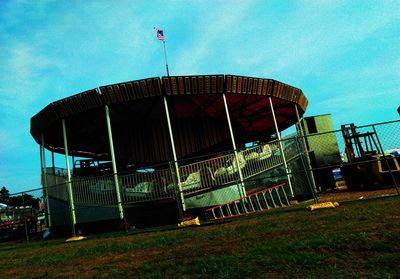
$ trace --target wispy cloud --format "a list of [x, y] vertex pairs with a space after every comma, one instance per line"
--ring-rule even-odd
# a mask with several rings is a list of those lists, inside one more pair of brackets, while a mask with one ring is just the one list
[[227, 46], [231, 46], [238, 40], [233, 37], [241, 34], [237, 34], [237, 28], [244, 20], [249, 10], [255, 3], [251, 1], [220, 2], [202, 16], [194, 17], [194, 19], [197, 19], [190, 33], [190, 44], [185, 43], [185, 47], [181, 51], [176, 57], [176, 66], [175, 70], [177, 74], [194, 73], [200, 73], [204, 66], [210, 63], [218, 69], [221, 65], [212, 60], [216, 53], [221, 55], [222, 61], [229, 61], [229, 57], [225, 56], [223, 45]]
[[3, 74], [0, 78], [0, 105], [6, 108], [3, 113], [7, 111], [12, 112], [13, 116], [26, 116], [26, 113], [31, 113], [29, 105], [42, 97], [39, 93], [43, 90], [52, 72], [60, 72], [64, 66], [57, 58], [49, 57], [42, 53], [41, 49], [34, 44], [23, 43], [18, 41], [9, 43], [3, 50], [8, 55], [4, 57], [0, 70]]

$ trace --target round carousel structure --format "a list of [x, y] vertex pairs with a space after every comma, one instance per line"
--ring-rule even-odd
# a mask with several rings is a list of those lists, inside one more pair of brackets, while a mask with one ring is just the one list
[[[278, 152], [279, 164], [287, 171], [286, 159], [280, 138], [279, 132], [295, 124], [306, 110], [308, 102], [301, 90], [278, 81], [271, 79], [230, 75], [206, 75], [202, 76], [182, 76], [156, 77], [102, 86], [51, 103], [31, 118], [31, 135], [42, 148], [41, 157], [45, 191], [49, 216], [53, 216], [54, 223], [82, 223], [92, 221], [89, 213], [78, 216], [77, 206], [103, 207], [105, 219], [115, 219], [115, 214], [103, 205], [114, 205], [120, 219], [124, 218], [126, 207], [139, 202], [168, 199], [179, 200], [180, 210], [187, 211], [189, 199], [199, 191], [215, 192], [234, 182], [243, 186], [235, 188], [237, 193], [220, 199], [216, 198], [204, 206], [212, 206], [236, 196], [246, 196], [246, 187], [242, 184], [254, 172], [262, 171], [253, 163], [251, 170], [246, 170], [251, 161], [266, 160]], [[55, 168], [53, 159], [52, 167], [46, 167], [45, 150], [66, 155], [66, 169]], [[219, 180], [218, 163], [225, 161], [223, 177]], [[245, 148], [246, 143], [261, 143], [252, 149]], [[51, 213], [52, 207], [57, 208], [57, 212], [68, 211], [57, 216]], [[69, 166], [68, 156], [79, 159]], [[230, 166], [225, 164], [230, 158]]]

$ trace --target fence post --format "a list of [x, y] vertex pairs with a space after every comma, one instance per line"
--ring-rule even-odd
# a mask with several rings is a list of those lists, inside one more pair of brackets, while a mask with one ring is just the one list
[[25, 200], [24, 198], [25, 192], [22, 192], [22, 200], [24, 216], [24, 224], [26, 239], [29, 244], [29, 234], [27, 225], [28, 225], [26, 213], [25, 208], [26, 210], [25, 205]]
[[[312, 173], [312, 169], [309, 169], [307, 168], [305, 163], [303, 154], [300, 154], [300, 156], [303, 167], [311, 192], [313, 196], [314, 203], [318, 203], [318, 198], [316, 195], [315, 189], [314, 188], [312, 184], [310, 179], [309, 172]], [[303, 153], [304, 149], [303, 150], [300, 146], [298, 135], [295, 139], [296, 141], [296, 146], [299, 153]]]
[[377, 138], [377, 140], [381, 153], [383, 156], [385, 162], [387, 166], [392, 180], [396, 189], [398, 195], [400, 195], [400, 194], [396, 180], [393, 174], [387, 159], [384, 153], [384, 151], [381, 144], [380, 140], [375, 128], [375, 125], [372, 125], [373, 130]]
[[302, 149], [304, 152], [306, 156], [308, 168], [309, 169], [311, 181], [314, 193], [318, 192], [317, 191], [317, 189], [313, 172], [311, 162], [309, 155], [309, 152], [307, 148], [306, 140], [306, 136], [303, 129], [304, 118], [300, 119], [300, 117], [298, 111], [297, 105], [295, 105], [296, 114], [297, 118], [297, 123], [296, 127], [302, 139], [303, 148]]

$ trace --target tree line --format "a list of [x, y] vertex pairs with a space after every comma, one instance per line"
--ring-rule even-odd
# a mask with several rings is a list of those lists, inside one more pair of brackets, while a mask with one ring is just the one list
[[25, 194], [14, 195], [10, 195], [9, 191], [4, 185], [0, 190], [0, 202], [9, 206], [32, 206], [32, 208], [38, 209], [39, 205], [40, 199], [33, 196], [29, 194], [23, 193]]

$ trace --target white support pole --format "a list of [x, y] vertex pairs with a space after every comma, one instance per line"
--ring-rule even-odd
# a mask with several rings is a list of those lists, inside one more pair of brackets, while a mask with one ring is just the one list
[[277, 123], [273, 105], [271, 97], [268, 97], [272, 113], [275, 129], [278, 139], [281, 153], [283, 161], [286, 174], [287, 175], [288, 183], [290, 191], [292, 197], [294, 197], [294, 194], [290, 177], [289, 171], [287, 165], [286, 158], [284, 152], [280, 134]]
[[184, 212], [186, 211], [186, 207], [182, 190], [181, 180], [180, 176], [178, 163], [176, 154], [174, 141], [169, 112], [167, 100], [165, 96], [163, 97], [164, 101], [164, 105], [166, 113], [167, 122], [168, 126], [170, 139], [173, 155], [175, 169], [177, 177], [178, 188], [180, 196], [183, 213]]
[[243, 181], [244, 181], [242, 171], [240, 167], [240, 162], [237, 150], [232, 127], [230, 117], [227, 103], [225, 93], [223, 93], [223, 98], [226, 115], [230, 133], [230, 135], [233, 147], [235, 157], [237, 166], [238, 167], [239, 177], [241, 185], [242, 193], [242, 197], [246, 196], [246, 192], [245, 187]]
[[105, 105], [105, 109], [107, 126], [108, 135], [109, 141], [111, 158], [112, 162], [113, 176], [116, 193], [117, 200], [120, 219], [123, 220], [124, 218], [124, 213], [122, 205], [121, 195], [120, 190], [118, 177], [116, 163], [114, 150], [112, 132], [110, 118], [109, 113], [109, 109], [107, 105]]
[[46, 202], [46, 209], [48, 225], [49, 229], [51, 226], [51, 212], [50, 208], [48, 192], [47, 173], [46, 161], [44, 144], [44, 136], [42, 132], [41, 137], [41, 143], [40, 148], [42, 176], [42, 185], [44, 190]]
[[304, 126], [303, 125], [304, 118], [302, 118], [300, 119], [297, 106], [295, 103], [295, 107], [298, 124], [298, 127], [302, 141], [305, 151], [307, 163], [310, 171], [309, 171], [311, 179], [312, 186], [315, 194], [317, 191], [315, 180], [312, 169], [311, 162], [309, 155], [309, 154], [306, 143], [304, 130], [303, 129]]
[[67, 182], [66, 180], [67, 186], [67, 190], [69, 199], [69, 203], [71, 218], [72, 231], [72, 235], [75, 236], [76, 234], [75, 230], [76, 220], [74, 201], [72, 189], [70, 166], [69, 162], [68, 153], [67, 131], [66, 130], [65, 120], [63, 118], [62, 120], [63, 137], [64, 143], [65, 157], [66, 161], [67, 173]]

